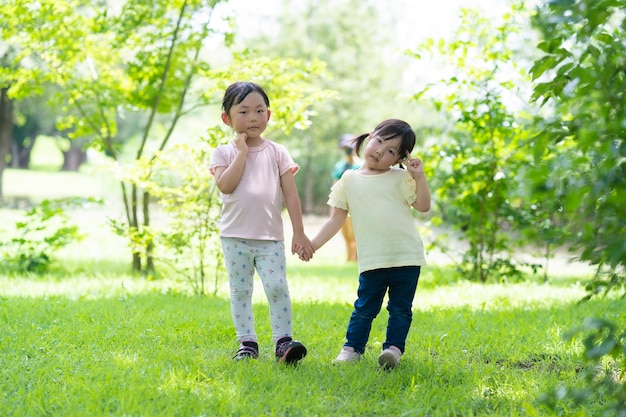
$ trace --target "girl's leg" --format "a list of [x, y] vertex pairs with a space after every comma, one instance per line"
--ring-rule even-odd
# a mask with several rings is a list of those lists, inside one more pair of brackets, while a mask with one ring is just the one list
[[265, 293], [268, 300], [270, 313], [270, 321], [272, 328], [272, 332], [274, 343], [284, 337], [292, 337], [292, 307], [286, 274], [286, 260], [284, 243], [276, 241], [255, 241], [255, 266], [262, 282]]
[[233, 322], [235, 326], [237, 340], [241, 343], [245, 341], [252, 341], [257, 342], [257, 335], [255, 331], [253, 310], [252, 305], [254, 266], [254, 255], [248, 241], [235, 238], [223, 238], [221, 240], [225, 265], [229, 280], [230, 292], [231, 311]]
[[391, 346], [396, 346], [403, 353], [405, 349], [405, 345], [412, 320], [412, 304], [417, 286], [421, 268], [417, 267], [402, 267], [394, 268], [390, 271], [389, 282], [389, 297], [387, 308], [389, 312], [389, 316], [386, 334], [386, 340], [383, 345], [383, 349], [387, 349]]
[[351, 315], [346, 335], [347, 342], [343, 345], [351, 347], [358, 353], [363, 354], [370, 334], [372, 322], [380, 311], [387, 286], [384, 270], [374, 270], [361, 273], [359, 277], [359, 285], [357, 293], [358, 297], [354, 304], [354, 309]]

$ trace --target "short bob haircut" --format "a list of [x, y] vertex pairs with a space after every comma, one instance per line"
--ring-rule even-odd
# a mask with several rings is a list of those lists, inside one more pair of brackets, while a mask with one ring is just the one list
[[240, 81], [232, 84], [226, 89], [222, 102], [222, 110], [229, 115], [232, 106], [240, 104], [250, 93], [255, 92], [259, 93], [262, 97], [267, 107], [270, 108], [270, 101], [265, 91], [259, 85], [252, 82], [244, 82]]

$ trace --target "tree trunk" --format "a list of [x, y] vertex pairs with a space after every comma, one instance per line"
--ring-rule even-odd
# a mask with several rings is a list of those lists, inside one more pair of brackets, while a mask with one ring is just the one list
[[[146, 270], [145, 272], [149, 275], [155, 275], [155, 269], [153, 252], [154, 248], [154, 244], [151, 236], [146, 245]], [[150, 214], [149, 209], [150, 199], [150, 195], [148, 192], [144, 192], [142, 201], [144, 225], [142, 230], [149, 230], [150, 226]]]
[[31, 152], [34, 146], [35, 139], [29, 141], [27, 146], [25, 146], [21, 143], [16, 142], [14, 137], [10, 144], [11, 152], [11, 167], [17, 169], [29, 169], [30, 165], [30, 160]]
[[[131, 186], [131, 197], [129, 230], [131, 231], [131, 239], [139, 239], [139, 235], [141, 230], [139, 224], [138, 209], [137, 192], [138, 194], [137, 186], [133, 183]], [[141, 261], [141, 254], [138, 250], [134, 250], [133, 255], [133, 269], [138, 272], [142, 272]], [[139, 242], [135, 241], [133, 242], [135, 245]]]
[[83, 148], [84, 141], [80, 140], [70, 140], [70, 148], [66, 151], [63, 152], [64, 160], [62, 168], [63, 171], [78, 171], [81, 165], [87, 161], [87, 152]]
[[0, 92], [0, 203], [4, 199], [2, 183], [3, 185], [3, 174], [7, 164], [7, 157], [9, 150], [11, 139], [11, 134], [13, 126], [13, 104], [8, 95], [8, 88], [3, 88]]
[[12, 130], [11, 153], [11, 167], [18, 169], [28, 169], [30, 165], [30, 156], [36, 140], [41, 132], [41, 127], [38, 116], [28, 114], [24, 115], [25, 119], [24, 123], [20, 125], [14, 124]]
[[313, 163], [312, 159], [313, 151], [313, 141], [311, 135], [306, 135], [306, 142], [305, 146], [307, 150], [306, 154], [304, 174], [305, 175], [304, 198], [303, 202], [302, 207], [303, 214], [312, 213], [314, 210], [314, 176], [312, 170]]

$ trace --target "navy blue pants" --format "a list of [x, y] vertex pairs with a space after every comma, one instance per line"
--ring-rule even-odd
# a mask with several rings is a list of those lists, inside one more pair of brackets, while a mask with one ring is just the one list
[[412, 320], [412, 304], [416, 290], [421, 269], [419, 266], [406, 266], [365, 271], [359, 275], [358, 297], [354, 304], [354, 309], [351, 315], [346, 335], [347, 342], [343, 345], [354, 348], [355, 352], [363, 354], [369, 337], [373, 320], [380, 312], [385, 294], [389, 291], [387, 308], [389, 315], [386, 333], [386, 339], [383, 345], [383, 349], [388, 349], [392, 344], [404, 352], [406, 340]]

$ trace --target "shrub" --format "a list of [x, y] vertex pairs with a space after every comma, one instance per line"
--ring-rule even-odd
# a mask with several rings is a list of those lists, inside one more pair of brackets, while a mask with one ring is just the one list
[[7, 240], [1, 248], [0, 258], [3, 269], [18, 272], [25, 272], [42, 273], [47, 272], [54, 259], [53, 253], [65, 246], [82, 238], [76, 225], [70, 224], [70, 218], [65, 208], [81, 206], [88, 202], [96, 202], [91, 198], [62, 198], [64, 199], [44, 200], [38, 205], [26, 210], [23, 220], [15, 223], [15, 236]]

